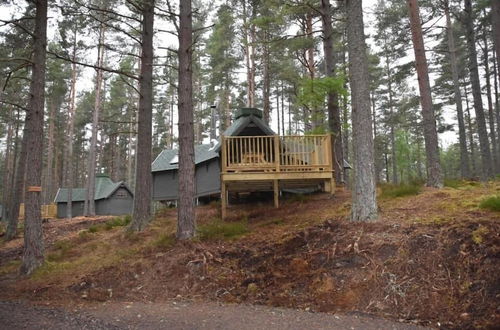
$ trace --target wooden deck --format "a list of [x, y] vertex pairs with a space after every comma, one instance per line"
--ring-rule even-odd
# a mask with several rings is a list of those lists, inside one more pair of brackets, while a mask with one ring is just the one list
[[324, 190], [333, 193], [334, 188], [331, 135], [288, 136], [222, 136], [221, 173], [222, 215], [224, 218], [228, 199], [228, 192], [274, 191], [274, 206], [279, 207], [279, 190], [286, 189], [302, 188], [308, 186], [321, 185]]

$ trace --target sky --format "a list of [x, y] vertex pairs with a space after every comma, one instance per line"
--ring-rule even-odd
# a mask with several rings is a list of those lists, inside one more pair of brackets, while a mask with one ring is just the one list
[[[378, 0], [364, 0], [363, 5], [365, 29], [365, 33], [369, 36], [375, 32], [372, 27], [374, 20], [373, 15], [374, 7]], [[85, 69], [82, 77], [78, 83], [78, 88], [79, 92], [92, 89], [92, 78], [95, 72], [91, 69]], [[177, 46], [177, 41], [175, 37], [167, 33], [158, 33], [155, 37], [155, 45], [168, 45], [173, 48]], [[10, 19], [13, 13], [21, 14], [23, 11], [19, 9], [21, 5], [19, 3], [5, 7], [4, 5], [0, 11], [0, 19]], [[441, 145], [445, 147], [448, 145], [457, 141], [457, 132], [447, 132], [443, 134], [439, 134]], [[52, 38], [56, 32], [55, 28], [54, 13], [49, 13], [49, 18], [48, 37]], [[447, 122], [454, 122], [454, 109], [449, 108], [445, 110], [445, 118]], [[274, 111], [271, 120], [271, 128], [277, 132], [277, 124], [276, 111]], [[164, 23], [157, 19], [155, 23], [155, 28], [165, 30], [170, 28]], [[367, 43], [372, 47], [374, 47], [373, 41], [367, 38]], [[89, 54], [85, 57], [91, 59], [97, 57], [93, 54]], [[157, 54], [163, 55], [166, 50], [158, 50]], [[243, 82], [245, 79], [244, 74], [239, 78]], [[416, 87], [416, 79], [413, 80], [414, 87]], [[413, 51], [409, 55], [413, 58]], [[433, 78], [431, 75], [431, 85]], [[178, 118], [174, 118], [175, 123]], [[215, 0], [216, 3], [221, 0]], [[285, 121], [287, 127], [288, 125]]]

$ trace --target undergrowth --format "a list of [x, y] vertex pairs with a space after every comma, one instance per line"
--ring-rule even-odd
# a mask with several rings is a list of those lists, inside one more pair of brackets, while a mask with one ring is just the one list
[[93, 233], [100, 232], [98, 231], [105, 230], [110, 230], [116, 227], [124, 227], [131, 223], [131, 218], [130, 214], [122, 217], [116, 217], [112, 219], [105, 222], [105, 223], [93, 225], [88, 228], [88, 232]]
[[249, 232], [248, 223], [246, 219], [236, 222], [224, 222], [218, 219], [216, 219], [209, 223], [198, 226], [198, 237], [202, 240], [209, 240], [232, 239], [240, 236], [245, 234]]
[[418, 195], [421, 190], [421, 185], [415, 184], [404, 184], [398, 185], [388, 184], [384, 184], [380, 186], [381, 191], [380, 196], [382, 198], [394, 198], [414, 195]]
[[480, 202], [479, 207], [485, 209], [493, 211], [500, 212], [500, 196], [498, 195], [496, 196], [492, 196], [484, 199]]

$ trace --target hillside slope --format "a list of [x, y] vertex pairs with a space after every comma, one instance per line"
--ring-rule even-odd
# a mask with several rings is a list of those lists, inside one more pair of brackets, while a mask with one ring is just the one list
[[[492, 327], [500, 322], [498, 307], [500, 298], [499, 255], [500, 214], [496, 212], [483, 210], [477, 206], [486, 196], [497, 195], [500, 183], [494, 182], [487, 185], [463, 184], [455, 188], [427, 189], [414, 196], [380, 199], [380, 219], [373, 223], [353, 223], [347, 220], [350, 205], [348, 192], [340, 191], [333, 198], [323, 194], [290, 198], [277, 210], [266, 203], [232, 205], [227, 223], [217, 222], [218, 205], [203, 206], [197, 210], [201, 238], [189, 243], [176, 243], [173, 237], [176, 211], [170, 208], [161, 211], [148, 230], [139, 234], [125, 233], [118, 225], [90, 224], [87, 230], [58, 239], [49, 249], [47, 264], [30, 279], [20, 279], [14, 274], [19, 261], [3, 262], [0, 272], [1, 299], [15, 299], [22, 297], [44, 301], [75, 304], [108, 301], [164, 302], [173, 299], [206, 300], [270, 305], [326, 312], [358, 312], [446, 328]], [[4, 257], [5, 246], [0, 248], [0, 256]]]

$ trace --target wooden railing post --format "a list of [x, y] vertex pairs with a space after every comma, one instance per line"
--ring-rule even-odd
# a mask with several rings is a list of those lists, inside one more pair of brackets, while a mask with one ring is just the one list
[[280, 144], [279, 135], [275, 135], [274, 138], [274, 159], [276, 167], [276, 172], [279, 172], [280, 170]]
[[227, 150], [226, 141], [227, 141], [224, 136], [225, 135], [221, 135], [221, 142], [222, 152], [221, 156], [222, 170], [223, 173], [227, 172]]

